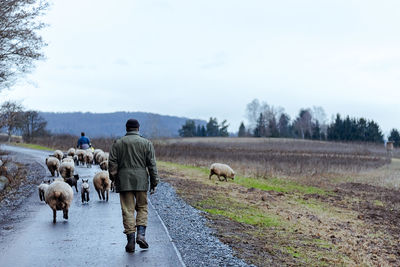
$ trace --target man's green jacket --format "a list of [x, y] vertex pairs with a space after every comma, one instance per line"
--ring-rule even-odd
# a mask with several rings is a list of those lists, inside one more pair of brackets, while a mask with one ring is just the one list
[[109, 158], [109, 172], [111, 180], [115, 181], [116, 192], [129, 191], [145, 191], [149, 190], [149, 175], [151, 187], [155, 187], [159, 181], [158, 173], [156, 163], [154, 148], [150, 141], [140, 136], [137, 131], [129, 132], [123, 137], [115, 141], [111, 147]]

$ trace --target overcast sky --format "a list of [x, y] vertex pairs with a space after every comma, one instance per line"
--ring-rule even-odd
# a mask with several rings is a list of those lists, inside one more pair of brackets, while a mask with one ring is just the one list
[[30, 83], [21, 83], [10, 90], [1, 93], [2, 99], [19, 99], [26, 108], [44, 111], [82, 111], [87, 112], [141, 111], [203, 119], [207, 120], [211, 115], [221, 121], [226, 118], [231, 126], [229, 131], [237, 131], [240, 122], [245, 120], [246, 104], [257, 98], [271, 105], [283, 107], [293, 119], [301, 108], [323, 106], [329, 118], [336, 113], [376, 120], [386, 133], [392, 128], [399, 128], [400, 104], [400, 1], [304, 0], [283, 0], [279, 1], [259, 0], [204, 0], [200, 1], [180, 0], [159, 1], [147, 0], [138, 1], [126, 0], [107, 1], [101, 0], [56, 0], [44, 19], [50, 26], [42, 33], [48, 45], [45, 49], [46, 60], [38, 63], [35, 71], [27, 77]]

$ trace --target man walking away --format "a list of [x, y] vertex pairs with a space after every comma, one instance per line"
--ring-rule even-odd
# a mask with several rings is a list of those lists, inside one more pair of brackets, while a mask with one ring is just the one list
[[[120, 201], [122, 212], [124, 231], [127, 237], [127, 244], [125, 248], [126, 252], [135, 252], [135, 232], [137, 232], [136, 243], [142, 248], [148, 248], [149, 246], [145, 239], [145, 234], [148, 217], [148, 207], [147, 192], [149, 188], [149, 175], [150, 177], [150, 194], [154, 193], [159, 180], [156, 164], [155, 153], [152, 143], [139, 135], [139, 122], [134, 119], [129, 119], [126, 123], [126, 135], [114, 142], [110, 149], [109, 164], [109, 175], [111, 180], [115, 182], [115, 186], [116, 192], [120, 194]], [[136, 219], [135, 216], [135, 209], [136, 211]]]
[[78, 139], [77, 148], [83, 149], [87, 149], [91, 147], [90, 139], [87, 137], [86, 137], [84, 132], [81, 132], [81, 137]]

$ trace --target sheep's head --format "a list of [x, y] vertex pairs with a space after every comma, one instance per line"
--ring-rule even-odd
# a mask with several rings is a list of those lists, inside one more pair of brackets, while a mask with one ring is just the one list
[[235, 174], [236, 173], [232, 171], [231, 175], [228, 177], [231, 178], [233, 180], [234, 180]]
[[79, 180], [79, 175], [77, 174], [75, 175], [74, 176], [75, 180]]

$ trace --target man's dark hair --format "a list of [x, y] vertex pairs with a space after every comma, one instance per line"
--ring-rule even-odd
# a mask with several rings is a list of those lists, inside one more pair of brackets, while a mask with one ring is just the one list
[[126, 131], [129, 132], [133, 131], [137, 131], [140, 129], [138, 128], [134, 128], [126, 127]]
[[81, 136], [85, 136], [85, 133], [83, 132], [81, 132]]

